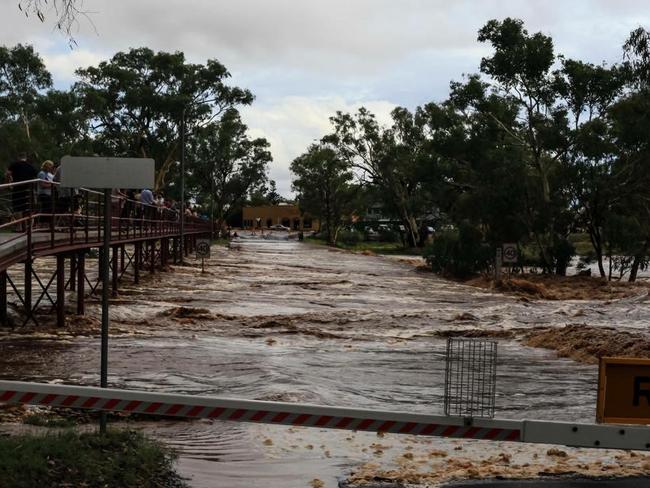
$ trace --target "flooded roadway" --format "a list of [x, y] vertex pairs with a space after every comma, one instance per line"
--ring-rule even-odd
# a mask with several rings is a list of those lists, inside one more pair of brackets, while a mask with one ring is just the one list
[[[357, 255], [285, 240], [238, 239], [230, 249], [215, 247], [205, 275], [196, 267], [178, 268], [145, 280], [137, 287], [125, 284], [111, 311], [114, 332], [109, 349], [109, 385], [124, 388], [370, 408], [374, 407], [437, 414], [442, 413], [445, 334], [466, 330], [502, 331], [574, 323], [609, 326], [616, 316], [632, 329], [648, 327], [650, 312], [633, 299], [608, 304], [584, 302], [527, 302], [444, 281], [396, 259]], [[388, 464], [409, 445], [454, 449], [460, 441], [386, 437], [380, 458], [369, 446], [378, 439], [374, 435], [215, 422], [160, 422], [138, 425], [180, 450], [180, 471], [192, 479], [193, 487], [224, 486], [305, 487], [315, 478], [332, 487], [355, 466], [369, 460]], [[553, 352], [525, 347], [512, 339], [500, 339], [497, 385], [497, 417], [593, 421], [595, 414], [596, 368], [556, 358]], [[61, 337], [40, 341], [38, 350], [23, 340], [2, 341], [1, 378], [81, 384], [97, 384], [99, 364], [97, 337]], [[464, 449], [485, 450], [485, 444], [473, 442]], [[520, 456], [532, 456], [531, 452], [520, 448]]]

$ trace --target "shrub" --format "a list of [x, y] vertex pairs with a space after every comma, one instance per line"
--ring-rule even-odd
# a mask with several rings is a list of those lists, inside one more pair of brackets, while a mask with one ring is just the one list
[[435, 236], [432, 244], [425, 249], [424, 256], [428, 264], [434, 272], [460, 278], [464, 278], [482, 272], [486, 272], [492, 267], [493, 253], [493, 247], [483, 242], [480, 231], [469, 225], [461, 225], [458, 231], [446, 231]]
[[358, 232], [350, 230], [345, 230], [340, 232], [338, 236], [338, 240], [343, 243], [349, 245], [354, 245], [358, 243], [362, 240], [362, 235]]
[[400, 235], [396, 232], [392, 230], [388, 229], [380, 229], [379, 232], [379, 241], [384, 242], [392, 243], [399, 242], [400, 240]]

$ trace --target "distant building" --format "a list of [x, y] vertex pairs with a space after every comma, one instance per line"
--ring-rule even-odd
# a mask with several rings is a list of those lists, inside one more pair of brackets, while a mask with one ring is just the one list
[[310, 231], [319, 229], [320, 225], [318, 219], [313, 219], [307, 214], [301, 215], [298, 205], [283, 203], [276, 205], [248, 207], [243, 207], [242, 223], [242, 227], [246, 229], [257, 229], [268, 228], [279, 224], [294, 230], [303, 230]]

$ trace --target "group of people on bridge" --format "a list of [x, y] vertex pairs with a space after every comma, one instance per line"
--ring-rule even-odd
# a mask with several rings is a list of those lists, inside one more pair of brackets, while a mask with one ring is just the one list
[[[22, 230], [22, 218], [36, 213], [40, 215], [36, 225], [48, 223], [54, 214], [81, 214], [83, 202], [79, 189], [60, 187], [61, 175], [61, 165], [56, 166], [52, 160], [45, 160], [38, 171], [29, 160], [26, 153], [21, 153], [16, 160], [6, 170], [5, 181], [11, 194], [11, 205], [4, 205], [5, 216], [9, 215], [9, 220], [19, 222], [18, 230]], [[131, 189], [114, 189], [111, 210], [112, 216], [129, 221], [133, 219], [158, 220], [178, 220], [180, 213], [180, 202], [164, 197], [162, 192], [155, 192], [148, 188], [139, 190]], [[188, 202], [185, 207], [185, 217], [198, 217]], [[0, 195], [1, 199], [7, 204], [9, 199]]]

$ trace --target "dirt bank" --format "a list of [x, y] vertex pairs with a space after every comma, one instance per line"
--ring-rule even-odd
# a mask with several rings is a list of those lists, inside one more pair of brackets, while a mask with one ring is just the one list
[[528, 346], [555, 350], [560, 357], [567, 357], [583, 363], [597, 363], [600, 357], [625, 357], [650, 358], [650, 338], [646, 334], [622, 331], [618, 331], [612, 328], [594, 327], [583, 325], [574, 324], [561, 328], [548, 328], [538, 329], [526, 334], [523, 342]]
[[495, 291], [500, 291], [522, 297], [529, 298], [552, 300], [614, 300], [634, 296], [647, 295], [650, 290], [650, 284], [643, 282], [632, 283], [624, 282], [610, 282], [596, 277], [586, 276], [568, 276], [564, 277], [548, 275], [527, 274], [507, 277], [498, 285], [491, 279], [483, 276], [470, 279], [464, 282], [468, 285]]

